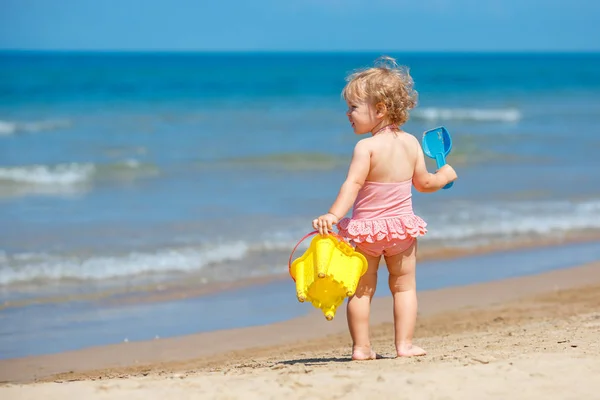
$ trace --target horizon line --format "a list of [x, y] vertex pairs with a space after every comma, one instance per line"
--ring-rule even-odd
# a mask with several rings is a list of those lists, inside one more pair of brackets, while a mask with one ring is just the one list
[[575, 50], [563, 49], [556, 49], [552, 50], [542, 49], [500, 50], [488, 50], [482, 49], [460, 50], [456, 49], [452, 50], [366, 50], [362, 49], [352, 50], [316, 50], [302, 49], [294, 50], [272, 49], [254, 49], [250, 50], [236, 49], [188, 49], [184, 50], [176, 49], [38, 49], [16, 48], [0, 48], [0, 53], [68, 53], [91, 54], [258, 54], [341, 54], [372, 54], [376, 53], [381, 54], [390, 53], [413, 54], [600, 54], [600, 49]]

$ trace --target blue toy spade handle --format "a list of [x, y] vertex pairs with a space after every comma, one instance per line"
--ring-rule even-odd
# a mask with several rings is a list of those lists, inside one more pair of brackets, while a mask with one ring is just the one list
[[[439, 169], [445, 165], [446, 165], [446, 162], [445, 157], [443, 153], [437, 153], [435, 159], [436, 157], [436, 162], [438, 169]], [[452, 187], [453, 186], [453, 182], [449, 182], [448, 184], [443, 187], [443, 189], [448, 189]]]
[[444, 155], [442, 153], [438, 153], [437, 155], [436, 153], [436, 161], [438, 169], [439, 169], [445, 165], [446, 165], [446, 163]]

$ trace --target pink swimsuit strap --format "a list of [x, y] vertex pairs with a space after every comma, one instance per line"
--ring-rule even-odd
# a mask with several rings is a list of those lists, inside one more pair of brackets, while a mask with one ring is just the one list
[[373, 182], [367, 181], [360, 190], [355, 201], [353, 209], [352, 219], [369, 219], [388, 218], [413, 213], [412, 202], [412, 179], [401, 182], [393, 183]]

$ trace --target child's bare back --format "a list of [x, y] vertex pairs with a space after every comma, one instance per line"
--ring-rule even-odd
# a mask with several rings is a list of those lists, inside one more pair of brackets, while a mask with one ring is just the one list
[[403, 131], [385, 131], [363, 140], [369, 147], [371, 156], [370, 161], [370, 169], [366, 180], [373, 182], [391, 183], [407, 181], [413, 178], [417, 158], [418, 154], [419, 144], [415, 137]]
[[370, 161], [370, 167], [365, 181], [373, 182], [390, 183], [404, 182], [412, 179], [414, 185], [417, 190], [423, 192], [429, 192], [438, 190], [442, 182], [456, 180], [456, 174], [453, 168], [447, 165], [435, 174], [431, 174], [427, 170], [422, 149], [416, 137], [402, 130], [386, 129], [384, 127], [372, 136], [361, 140], [357, 146], [363, 147], [369, 153]]

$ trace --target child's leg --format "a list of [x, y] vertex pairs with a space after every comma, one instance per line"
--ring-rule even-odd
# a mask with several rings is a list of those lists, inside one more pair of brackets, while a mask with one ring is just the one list
[[360, 279], [355, 295], [349, 298], [347, 306], [347, 319], [350, 333], [353, 343], [352, 360], [367, 360], [376, 358], [375, 352], [371, 349], [369, 333], [369, 325], [370, 303], [376, 289], [377, 279], [377, 270], [381, 256], [376, 257], [366, 254], [358, 249], [355, 249], [365, 256], [368, 262], [368, 270]]
[[417, 302], [415, 273], [416, 265], [416, 261], [417, 241], [415, 241], [408, 249], [401, 253], [393, 256], [386, 256], [385, 258], [389, 273], [389, 284], [390, 290], [393, 296], [394, 306], [395, 345], [398, 356], [414, 356], [425, 355], [426, 353], [423, 349], [412, 344], [417, 314]]

